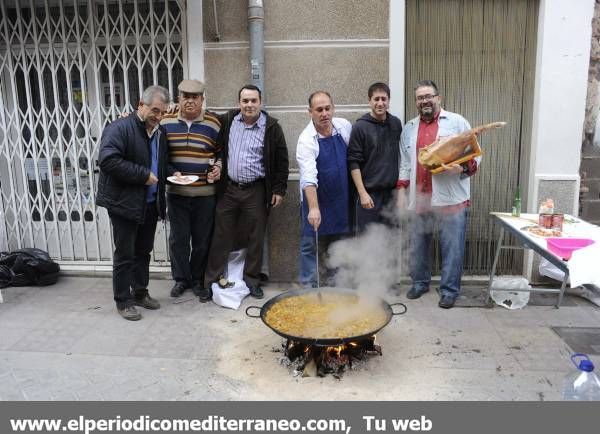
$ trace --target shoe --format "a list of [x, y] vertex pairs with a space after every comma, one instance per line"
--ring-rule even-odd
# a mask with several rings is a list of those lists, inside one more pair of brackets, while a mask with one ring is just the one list
[[413, 287], [407, 292], [406, 297], [409, 299], [417, 299], [421, 297], [421, 296], [429, 291], [429, 288], [421, 289], [415, 288], [417, 287]]
[[172, 289], [171, 288], [170, 296], [174, 298], [180, 297], [185, 291], [185, 290], [189, 288], [189, 286], [187, 282], [181, 281], [176, 281], [176, 282]]
[[156, 310], [160, 308], [160, 303], [156, 300], [152, 298], [148, 295], [146, 295], [142, 298], [134, 298], [134, 304], [137, 306], [143, 307], [143, 308], [151, 310]]
[[450, 295], [442, 295], [438, 304], [439, 308], [449, 309], [453, 307], [455, 303], [455, 297], [454, 297]]
[[129, 306], [123, 309], [117, 309], [119, 314], [126, 320], [135, 321], [139, 320], [143, 317], [142, 316], [137, 310], [134, 306]]
[[251, 296], [258, 299], [262, 299], [264, 297], [264, 293], [261, 287], [257, 285], [258, 286], [251, 286], [249, 287], [250, 293]]
[[199, 302], [204, 303], [208, 302], [213, 299], [212, 298], [212, 293], [211, 289], [205, 288], [198, 285], [192, 288], [193, 293], [198, 297], [199, 301]]

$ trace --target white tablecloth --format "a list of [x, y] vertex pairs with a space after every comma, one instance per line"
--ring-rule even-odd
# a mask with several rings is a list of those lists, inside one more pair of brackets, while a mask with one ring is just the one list
[[[570, 259], [565, 262], [569, 270], [571, 288], [585, 284], [593, 284], [600, 287], [600, 227], [584, 221], [576, 217], [565, 215], [565, 221], [563, 225], [563, 237], [592, 239], [596, 242], [589, 246], [574, 251]], [[547, 242], [545, 238], [534, 235], [522, 228], [538, 223], [538, 214], [523, 214], [519, 217], [513, 217], [507, 213], [493, 213], [513, 228], [520, 231], [528, 240], [538, 245], [551, 253], [547, 248]]]

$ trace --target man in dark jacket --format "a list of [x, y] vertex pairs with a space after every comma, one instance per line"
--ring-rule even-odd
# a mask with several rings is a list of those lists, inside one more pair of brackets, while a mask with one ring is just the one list
[[389, 88], [385, 83], [377, 82], [369, 87], [368, 94], [371, 111], [360, 118], [353, 126], [348, 147], [348, 164], [358, 196], [354, 205], [356, 232], [361, 233], [369, 223], [384, 223], [390, 221], [381, 213], [390, 204], [393, 192], [396, 187], [399, 169], [399, 144], [402, 125], [400, 119], [388, 113], [390, 94]]
[[165, 217], [165, 181], [167, 176], [180, 174], [167, 166], [168, 153], [164, 130], [159, 125], [169, 102], [168, 90], [159, 86], [151, 86], [144, 90], [135, 114], [115, 121], [105, 128], [102, 135], [99, 156], [100, 172], [96, 204], [107, 209], [112, 225], [115, 250], [113, 256], [113, 292], [118, 312], [125, 319], [134, 321], [142, 318], [135, 305], [150, 309], [158, 309], [161, 305], [148, 294], [150, 252], [153, 247], [157, 219]]
[[267, 221], [269, 207], [277, 207], [281, 203], [286, 192], [289, 171], [287, 146], [283, 132], [277, 120], [261, 110], [261, 90], [253, 85], [245, 85], [239, 92], [239, 109], [228, 112], [222, 118], [223, 156], [223, 173], [228, 176], [222, 176], [217, 187], [219, 196], [215, 218], [215, 229], [212, 240], [208, 264], [205, 274], [205, 288], [208, 288], [222, 276], [237, 235], [241, 233], [247, 234], [247, 250], [244, 268], [244, 280], [253, 297], [261, 298], [265, 295], [259, 285], [263, 248], [263, 242]]

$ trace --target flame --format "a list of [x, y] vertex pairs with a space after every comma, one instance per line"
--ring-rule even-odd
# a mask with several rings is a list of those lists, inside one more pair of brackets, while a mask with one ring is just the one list
[[343, 345], [328, 347], [326, 351], [330, 355], [336, 354], [334, 355], [338, 357], [340, 356], [342, 351], [346, 348], [346, 345], [342, 344]]

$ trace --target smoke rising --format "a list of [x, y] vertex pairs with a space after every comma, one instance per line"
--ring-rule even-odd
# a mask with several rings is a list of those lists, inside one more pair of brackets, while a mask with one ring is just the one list
[[328, 256], [328, 266], [336, 270], [335, 279], [335, 286], [345, 288], [353, 288], [365, 294], [376, 295], [382, 297], [408, 274], [408, 222], [398, 212], [394, 202], [383, 214], [392, 222], [388, 225], [382, 224], [373, 224], [367, 227], [366, 231], [353, 238], [346, 239], [335, 242], [329, 247]]

